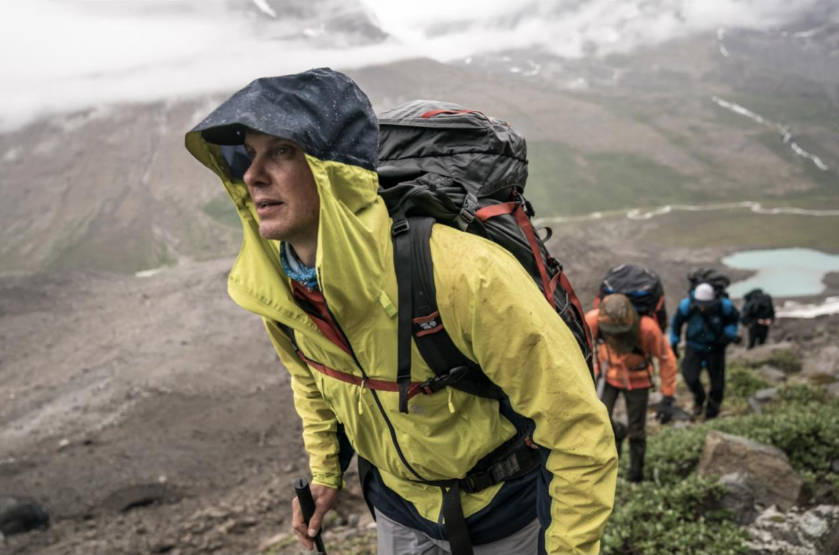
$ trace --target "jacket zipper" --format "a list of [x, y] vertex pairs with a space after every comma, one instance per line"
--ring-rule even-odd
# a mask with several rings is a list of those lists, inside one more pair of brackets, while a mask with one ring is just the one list
[[[418, 480], [423, 482], [427, 481], [417, 472], [413, 468], [408, 462], [398, 442], [394, 428], [385, 411], [376, 391], [370, 388], [370, 391], [380, 412], [386, 423], [394, 446], [400, 459], [405, 466]], [[335, 317], [328, 305], [325, 294], [324, 295], [324, 305], [330, 317], [341, 334], [349, 347], [351, 355], [356, 365], [362, 373], [362, 378], [366, 381], [369, 377], [360, 363], [350, 341]], [[321, 291], [324, 291], [321, 283]]]

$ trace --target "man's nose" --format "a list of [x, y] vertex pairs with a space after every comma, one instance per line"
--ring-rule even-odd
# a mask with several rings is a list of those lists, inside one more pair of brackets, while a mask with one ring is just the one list
[[270, 182], [270, 177], [265, 170], [264, 164], [258, 156], [251, 163], [243, 176], [243, 180], [248, 187], [258, 187], [268, 185]]

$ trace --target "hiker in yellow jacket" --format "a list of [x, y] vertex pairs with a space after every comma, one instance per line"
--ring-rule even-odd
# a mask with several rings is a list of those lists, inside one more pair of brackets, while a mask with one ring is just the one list
[[280, 357], [291, 376], [295, 407], [302, 420], [304, 445], [309, 455], [316, 511], [307, 531], [296, 508], [293, 528], [307, 548], [343, 484], [343, 473], [354, 451], [367, 466], [363, 488], [378, 520], [379, 554], [420, 551], [427, 553], [466, 552], [449, 544], [442, 509], [447, 490], [429, 483], [464, 478], [486, 456], [518, 435], [516, 421], [530, 423], [527, 446], [541, 456], [541, 466], [526, 475], [497, 483], [473, 493], [461, 490], [457, 496], [475, 554], [494, 549], [518, 553], [598, 553], [601, 533], [612, 508], [616, 476], [616, 456], [611, 426], [574, 337], [519, 263], [505, 250], [487, 240], [440, 225], [434, 225], [430, 243], [440, 316], [456, 347], [479, 367], [508, 397], [503, 403], [447, 387], [428, 395], [419, 386], [434, 376], [414, 345], [412, 349], [410, 411], [400, 412], [395, 376], [397, 364], [397, 294], [390, 216], [377, 190], [377, 122], [366, 96], [348, 77], [327, 68], [282, 77], [259, 79], [231, 97], [186, 136], [186, 146], [196, 158], [218, 175], [240, 214], [244, 233], [242, 248], [228, 279], [228, 292], [236, 303], [261, 316]]
[[593, 335], [596, 339], [596, 371], [601, 380], [598, 390], [610, 416], [619, 395], [623, 394], [627, 407], [628, 418], [627, 435], [616, 432], [617, 447], [620, 454], [623, 439], [628, 435], [630, 450], [630, 464], [627, 480], [634, 482], [642, 482], [646, 447], [646, 421], [649, 393], [653, 385], [652, 377], [657, 361], [660, 375], [662, 400], [656, 415], [665, 424], [672, 416], [677, 374], [675, 357], [656, 320], [651, 316], [639, 315], [629, 298], [622, 294], [613, 294], [605, 297], [597, 308], [587, 313], [586, 318]]

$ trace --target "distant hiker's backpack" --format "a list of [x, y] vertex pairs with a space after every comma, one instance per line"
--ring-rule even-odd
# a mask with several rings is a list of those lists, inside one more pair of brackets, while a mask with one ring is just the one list
[[689, 282], [689, 292], [693, 291], [700, 283], [707, 283], [714, 287], [716, 298], [728, 297], [727, 288], [731, 283], [729, 278], [715, 269], [701, 268], [688, 274], [687, 278]]
[[744, 324], [749, 325], [760, 319], [769, 319], [774, 318], [774, 311], [773, 302], [771, 296], [760, 289], [754, 289], [744, 296], [745, 303], [743, 309], [742, 320]]
[[462, 355], [446, 333], [438, 313], [429, 240], [433, 223], [445, 224], [496, 242], [514, 255], [528, 272], [574, 335], [591, 370], [591, 337], [580, 305], [559, 261], [548, 253], [530, 219], [533, 215], [532, 205], [522, 196], [528, 174], [525, 139], [505, 122], [447, 103], [417, 100], [379, 115], [380, 132], [379, 167], [380, 192], [393, 219], [394, 256], [399, 290], [399, 365], [397, 381], [400, 385], [400, 410], [407, 412], [407, 389], [410, 378], [410, 349], [412, 336], [423, 357], [437, 376], [436, 389], [449, 386], [480, 396], [501, 399], [504, 395], [486, 377], [478, 366]]
[[666, 330], [668, 322], [662, 283], [658, 275], [650, 269], [639, 266], [623, 264], [609, 270], [605, 275], [594, 303], [596, 309], [604, 297], [611, 294], [623, 294], [629, 298], [639, 315], [651, 317], [655, 319], [662, 331]]

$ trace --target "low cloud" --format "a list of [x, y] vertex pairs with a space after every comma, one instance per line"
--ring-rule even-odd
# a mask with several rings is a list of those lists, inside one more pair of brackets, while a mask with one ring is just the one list
[[[317, 16], [302, 20], [287, 16], [289, 4], [274, 0], [243, 0], [234, 10], [230, 0], [135, 0], [116, 2], [84, 2], [69, 0], [3, 0], [0, 4], [0, 51], [4, 52], [0, 109], [0, 130], [14, 130], [38, 117], [125, 102], [160, 101], [235, 90], [257, 77], [295, 72], [322, 65], [348, 69], [424, 55], [444, 62], [478, 53], [513, 48], [540, 48], [564, 57], [593, 56], [630, 51], [636, 48], [723, 27], [767, 28], [784, 25], [814, 6], [820, 0], [597, 0], [512, 2], [496, 0], [461, 2], [438, 0], [408, 3], [380, 0], [339, 2], [349, 16], [368, 14], [392, 37], [383, 43], [358, 46], [338, 43], [339, 36], [324, 36]], [[307, 6], [323, 6], [324, 16], [335, 13], [336, 2], [312, 0]], [[259, 14], [241, 7], [258, 8]]]

